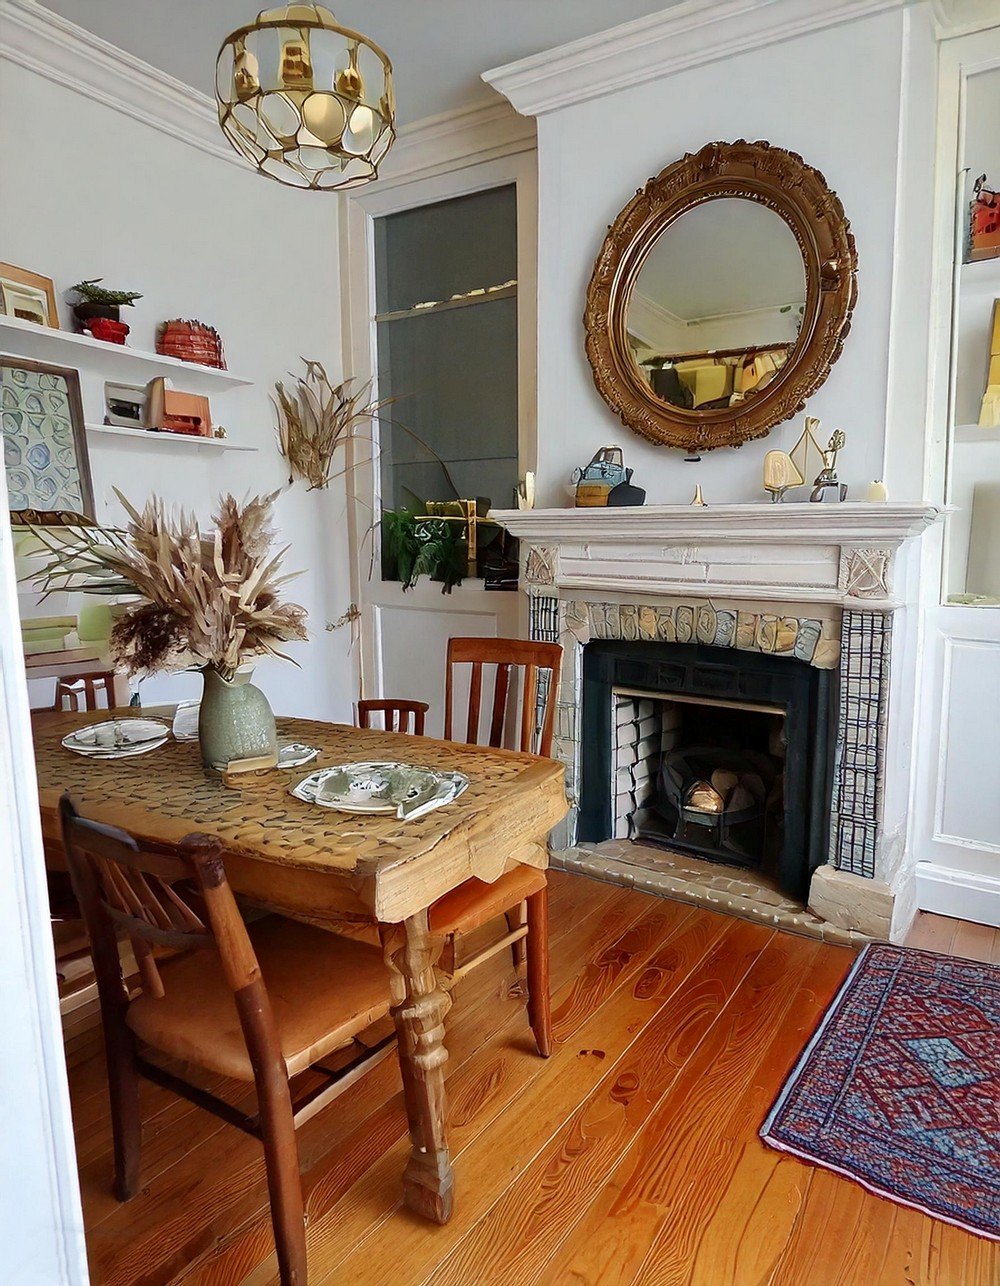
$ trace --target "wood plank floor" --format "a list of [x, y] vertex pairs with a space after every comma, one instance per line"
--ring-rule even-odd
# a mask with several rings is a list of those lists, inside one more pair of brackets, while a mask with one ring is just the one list
[[[299, 1133], [312, 1283], [393, 1286], [880, 1286], [994, 1286], [1000, 1278], [1000, 1247], [867, 1193], [856, 1184], [763, 1147], [756, 1132], [780, 1085], [853, 959], [849, 951], [572, 875], [552, 876], [552, 982], [557, 1052], [547, 1061], [532, 1052], [519, 986], [505, 954], [462, 981], [449, 1022], [451, 1134], [457, 1185], [456, 1213], [447, 1227], [433, 1228], [399, 1208], [399, 1178], [408, 1145], [395, 1061], [389, 1059]], [[261, 1153], [252, 1139], [150, 1084], [143, 1087], [144, 1145], [141, 1192], [126, 1206], [113, 1200], [105, 1076], [98, 1036], [94, 1033], [72, 1044], [70, 1078], [92, 1277], [101, 1286], [263, 1286], [276, 1280]], [[913, 944], [1000, 962], [1000, 932], [924, 915], [913, 930]]]

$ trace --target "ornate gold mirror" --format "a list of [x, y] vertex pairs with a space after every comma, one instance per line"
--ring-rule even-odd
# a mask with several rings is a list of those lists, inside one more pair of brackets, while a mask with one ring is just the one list
[[609, 229], [589, 284], [585, 317], [587, 351], [598, 391], [628, 427], [656, 443], [703, 452], [765, 436], [773, 426], [793, 416], [822, 384], [840, 354], [857, 296], [857, 258], [854, 241], [840, 201], [821, 175], [795, 154], [762, 142], [713, 143], [667, 167], [632, 198]]

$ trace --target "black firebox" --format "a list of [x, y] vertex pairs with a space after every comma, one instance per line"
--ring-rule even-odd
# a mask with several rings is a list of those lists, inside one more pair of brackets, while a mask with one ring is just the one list
[[[786, 894], [805, 901], [812, 871], [826, 860], [829, 837], [835, 727], [835, 672], [819, 669], [801, 660], [704, 645], [641, 641], [598, 641], [584, 649], [582, 729], [582, 784], [577, 834], [582, 841], [599, 842], [615, 834], [616, 693], [675, 700], [684, 720], [683, 743], [660, 756], [643, 810], [640, 834], [681, 850], [734, 865], [770, 867]], [[780, 758], [769, 781], [765, 762], [766, 732], [753, 739], [754, 717], [780, 725]], [[752, 855], [749, 837], [765, 833], [764, 808], [775, 814], [769, 854]], [[721, 786], [733, 783], [732, 825], [726, 826], [721, 798], [711, 782]], [[762, 795], [754, 812], [756, 782], [767, 782], [768, 800]]]

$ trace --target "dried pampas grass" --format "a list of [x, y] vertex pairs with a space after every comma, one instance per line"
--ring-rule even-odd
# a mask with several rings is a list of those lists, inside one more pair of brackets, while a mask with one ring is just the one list
[[62, 590], [139, 596], [118, 620], [111, 634], [111, 652], [117, 664], [129, 674], [210, 666], [229, 681], [242, 663], [266, 655], [282, 657], [278, 644], [307, 638], [304, 609], [297, 604], [280, 602], [279, 591], [293, 576], [279, 574], [286, 548], [273, 553], [272, 505], [277, 493], [250, 498], [242, 506], [230, 495], [221, 497], [212, 532], [202, 533], [193, 514], [169, 512], [161, 499], [153, 496], [139, 512], [117, 491], [130, 520], [124, 532], [93, 528], [35, 530], [51, 555], [38, 574], [44, 594]]
[[280, 381], [276, 383], [274, 403], [278, 419], [278, 439], [281, 453], [290, 463], [290, 481], [297, 477], [307, 480], [310, 489], [323, 489], [329, 484], [335, 451], [354, 435], [358, 426], [373, 419], [381, 407], [388, 405], [392, 399], [375, 402], [365, 402], [371, 386], [369, 381], [350, 394], [351, 379], [334, 386], [320, 362], [302, 358], [307, 374], [297, 379], [295, 390], [290, 393]]

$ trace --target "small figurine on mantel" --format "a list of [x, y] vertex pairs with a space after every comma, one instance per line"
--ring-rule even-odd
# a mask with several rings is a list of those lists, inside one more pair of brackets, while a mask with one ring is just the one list
[[846, 443], [846, 436], [841, 429], [836, 429], [829, 440], [827, 448], [822, 452], [823, 467], [816, 479], [809, 500], [813, 502], [821, 502], [829, 498], [841, 502], [847, 499], [848, 485], [840, 482], [836, 472], [837, 456]]
[[803, 485], [805, 480], [789, 454], [779, 450], [771, 450], [765, 455], [763, 467], [763, 487], [770, 495], [773, 503], [781, 502], [787, 490]]

